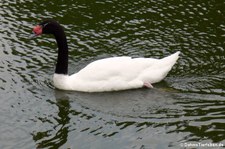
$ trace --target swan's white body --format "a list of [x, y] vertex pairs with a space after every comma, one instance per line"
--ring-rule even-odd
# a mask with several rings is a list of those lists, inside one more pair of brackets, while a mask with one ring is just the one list
[[70, 90], [90, 92], [114, 91], [127, 89], [140, 88], [147, 85], [144, 84], [151, 84], [159, 82], [164, 79], [169, 71], [170, 71], [177, 60], [180, 52], [177, 52], [169, 56], [161, 59], [145, 58], [118, 57], [107, 58], [95, 61], [91, 63], [77, 73], [70, 75], [54, 74], [53, 79], [54, 84], [56, 88], [64, 90]]

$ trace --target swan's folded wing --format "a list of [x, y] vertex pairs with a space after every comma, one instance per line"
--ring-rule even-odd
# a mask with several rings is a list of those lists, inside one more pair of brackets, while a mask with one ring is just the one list
[[77, 73], [76, 76], [80, 78], [81, 79], [90, 80], [88, 81], [107, 80], [112, 80], [112, 78], [119, 80], [120, 79], [124, 81], [131, 81], [137, 78], [142, 71], [147, 68], [154, 64], [154, 63], [159, 60], [148, 58], [140, 58], [122, 57], [111, 57], [113, 58], [108, 58], [95, 61], [91, 63]]

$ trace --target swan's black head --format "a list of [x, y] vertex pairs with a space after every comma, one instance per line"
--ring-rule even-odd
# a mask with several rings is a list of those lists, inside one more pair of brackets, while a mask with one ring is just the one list
[[37, 25], [33, 28], [33, 37], [40, 36], [38, 35], [45, 34], [52, 34], [54, 35], [61, 30], [62, 30], [62, 28], [59, 23], [54, 20], [46, 20], [42, 22]]

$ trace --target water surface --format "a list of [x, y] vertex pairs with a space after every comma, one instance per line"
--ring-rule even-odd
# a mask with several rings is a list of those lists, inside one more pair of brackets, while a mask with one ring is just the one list
[[[114, 149], [122, 148], [126, 149], [155, 148], [180, 148], [182, 143], [225, 143], [225, 87], [224, 83], [225, 77], [225, 53], [224, 49], [225, 33], [225, 4], [223, 0], [193, 1], [146, 0], [122, 1], [116, 0], [98, 1], [64, 0], [56, 1], [38, 0], [16, 1], [2, 0], [0, 4], [0, 111], [0, 147], [5, 149], [18, 148], [28, 149], [35, 148], [73, 148], [85, 149], [90, 148], [103, 149], [107, 148]], [[70, 50], [69, 70], [70, 74], [76, 72], [92, 61], [102, 58], [113, 56], [151, 57], [160, 58], [181, 50], [181, 57], [165, 80], [155, 85], [155, 89], [142, 89], [103, 93], [88, 93], [61, 91], [55, 89], [52, 84], [52, 80], [57, 50], [54, 39], [50, 36], [45, 35], [33, 40], [28, 39], [33, 26], [47, 18], [52, 18], [59, 21], [64, 27], [68, 38]]]

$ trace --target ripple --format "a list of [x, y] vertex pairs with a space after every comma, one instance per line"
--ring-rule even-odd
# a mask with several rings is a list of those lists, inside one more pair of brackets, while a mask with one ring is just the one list
[[[197, 76], [178, 78], [171, 80], [174, 81], [170, 83], [174, 84], [172, 86], [176, 89], [186, 92], [192, 92], [206, 94], [213, 94], [224, 95], [224, 91], [223, 87], [224, 85], [222, 82], [223, 79], [224, 81], [224, 75], [222, 74], [220, 75], [202, 76]], [[180, 83], [181, 81], [182, 83], [182, 84]]]
[[[224, 142], [224, 110], [225, 105], [224, 76], [225, 61], [224, 52], [224, 1], [170, 1], [162, 0], [156, 1], [152, 0], [126, 1], [113, 0], [91, 2], [70, 0], [58, 1], [56, 6], [53, 1], [35, 1], [31, 0], [14, 2], [7, 0], [1, 3], [0, 18], [1, 22], [0, 27], [0, 96], [1, 114], [0, 119], [2, 123], [0, 131], [4, 136], [0, 135], [1, 148], [112, 148], [165, 148], [169, 147], [180, 148], [179, 142]], [[54, 71], [54, 67], [56, 55], [56, 48], [54, 40], [50, 37], [44, 37], [33, 40], [27, 39], [33, 26], [45, 18], [53, 18], [59, 21], [65, 28], [69, 43], [70, 51], [70, 71], [75, 72], [93, 60], [110, 56], [117, 56], [126, 55], [136, 57], [150, 57], [161, 58], [177, 51], [181, 51], [181, 57], [178, 62], [165, 80], [155, 85], [155, 89], [149, 90], [143, 89], [109, 93], [90, 94], [75, 92], [63, 92], [55, 90], [52, 84], [51, 76]]]

